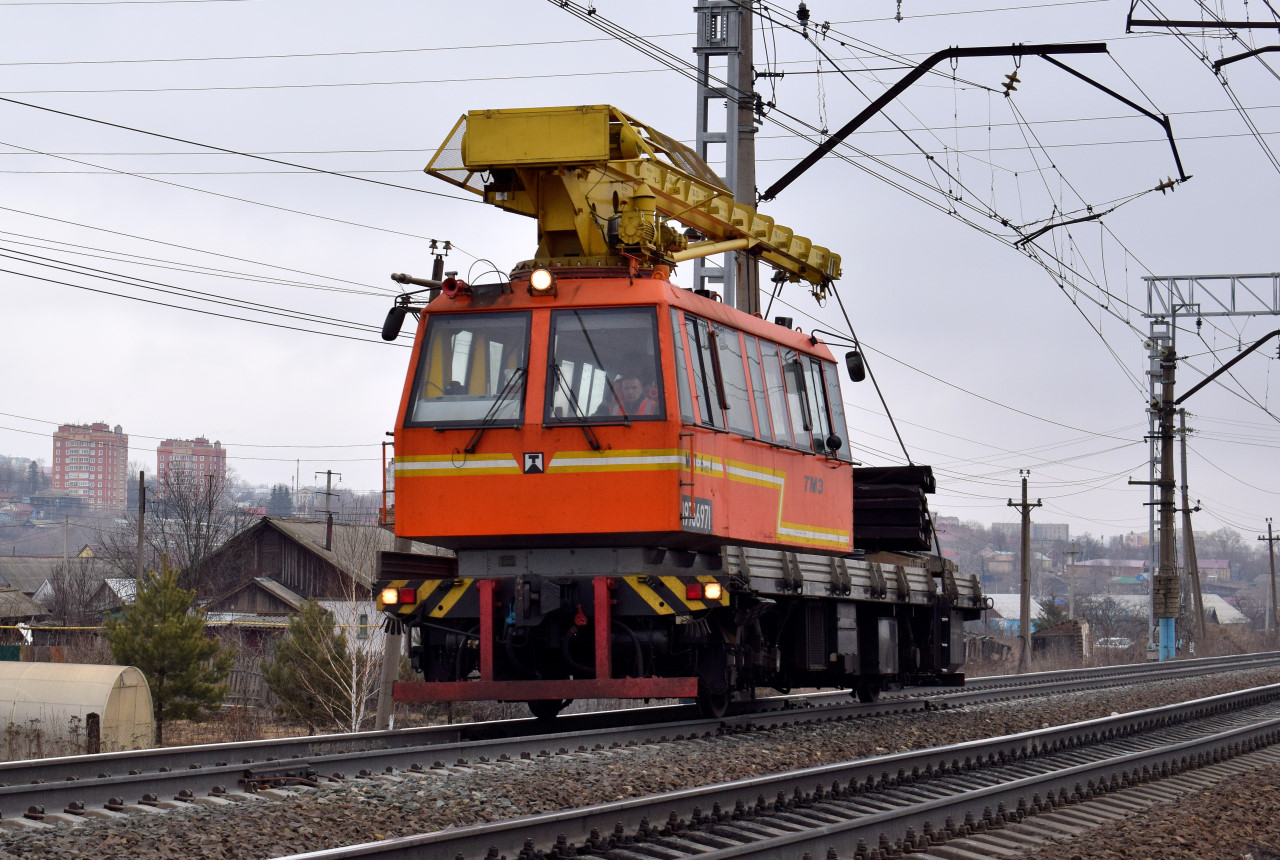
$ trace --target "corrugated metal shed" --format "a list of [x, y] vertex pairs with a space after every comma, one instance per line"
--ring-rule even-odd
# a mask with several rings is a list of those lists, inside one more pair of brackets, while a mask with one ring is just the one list
[[57, 663], [0, 662], [0, 722], [26, 730], [36, 725], [47, 738], [70, 736], [73, 718], [78, 718], [81, 734], [89, 714], [98, 714], [101, 722], [102, 751], [145, 748], [154, 744], [155, 732], [151, 694], [144, 675], [134, 667]]

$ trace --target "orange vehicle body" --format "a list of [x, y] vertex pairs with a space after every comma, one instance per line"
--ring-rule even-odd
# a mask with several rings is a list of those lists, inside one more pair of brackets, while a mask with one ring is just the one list
[[[532, 296], [517, 274], [508, 288], [438, 296], [424, 307], [396, 423], [395, 524], [397, 534], [448, 547], [658, 546], [706, 551], [728, 544], [776, 547], [844, 555], [852, 549], [852, 470], [846, 441], [815, 454], [812, 438], [781, 445], [769, 428], [782, 420], [802, 435], [804, 421], [770, 414], [788, 406], [785, 399], [762, 392], [737, 403], [739, 433], [716, 427], [708, 414], [720, 409], [697, 383], [688, 321], [695, 318], [719, 326], [719, 340], [742, 333], [741, 349], [765, 343], [800, 361], [818, 362], [834, 386], [835, 365], [826, 346], [805, 334], [736, 310], [673, 285], [664, 266], [630, 275], [616, 270], [561, 274], [555, 296]], [[638, 308], [655, 309], [660, 383], [650, 390], [659, 402], [649, 420], [547, 422], [547, 400], [556, 390], [549, 354], [552, 310]], [[465, 312], [529, 312], [523, 404], [512, 421], [478, 429], [475, 420], [463, 426], [412, 426], [415, 387], [427, 384], [411, 369], [421, 367], [432, 317]], [[746, 362], [740, 370], [717, 368], [717, 373], [752, 380], [752, 370]], [[847, 433], [839, 404], [835, 436]]]
[[407, 632], [407, 656], [423, 680], [394, 684], [397, 701], [525, 701], [536, 717], [551, 718], [572, 700], [693, 698], [705, 714], [719, 716], [765, 687], [843, 686], [867, 701], [892, 684], [962, 682], [963, 624], [981, 612], [981, 591], [938, 558], [868, 560], [867, 550], [927, 550], [925, 493], [933, 490], [927, 466], [857, 470], [859, 491], [884, 505], [861, 505], [855, 542], [855, 476], [838, 376], [859, 380], [866, 369], [852, 337], [840, 371], [825, 343], [782, 320], [768, 321], [671, 283], [672, 266], [733, 251], [775, 267], [774, 284], [801, 283], [821, 302], [841, 275], [841, 256], [739, 201], [697, 152], [614, 107], [588, 106], [472, 111], [459, 120], [427, 167], [427, 173], [538, 224], [534, 257], [488, 283], [467, 285], [443, 269], [449, 243], [435, 251], [431, 279], [395, 274], [395, 282], [424, 288], [399, 295], [383, 327], [383, 339], [395, 340], [408, 313], [419, 325], [396, 421], [393, 511], [396, 535], [451, 549], [453, 554], [382, 553], [375, 593], [390, 630]]

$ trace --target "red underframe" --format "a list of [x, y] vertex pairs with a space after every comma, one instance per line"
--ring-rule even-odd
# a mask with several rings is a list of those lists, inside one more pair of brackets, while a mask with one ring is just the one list
[[397, 682], [394, 686], [394, 699], [399, 702], [500, 700], [505, 701], [527, 701], [549, 699], [618, 698], [636, 699], [694, 697], [697, 692], [697, 679], [693, 677], [669, 678], [610, 678], [611, 652], [610, 597], [607, 576], [593, 579], [594, 595], [594, 633], [596, 678], [555, 680], [498, 680], [494, 678], [494, 622], [493, 603], [494, 579], [482, 579], [477, 582], [480, 624], [480, 679], [450, 682]]

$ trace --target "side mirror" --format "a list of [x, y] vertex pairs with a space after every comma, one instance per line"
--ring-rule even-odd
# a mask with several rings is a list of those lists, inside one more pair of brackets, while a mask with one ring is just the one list
[[395, 305], [388, 313], [383, 325], [381, 333], [382, 339], [386, 341], [394, 341], [400, 333], [404, 319], [408, 311], [407, 307], [403, 305]]
[[861, 382], [865, 379], [866, 373], [865, 363], [862, 355], [859, 350], [855, 349], [846, 353], [845, 357], [845, 361], [849, 377], [854, 383]]

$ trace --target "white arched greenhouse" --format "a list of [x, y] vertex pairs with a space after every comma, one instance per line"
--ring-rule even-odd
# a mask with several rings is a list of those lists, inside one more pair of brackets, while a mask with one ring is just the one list
[[0, 661], [0, 750], [7, 759], [143, 748], [154, 745], [155, 732], [152, 699], [145, 676], [132, 666]]

